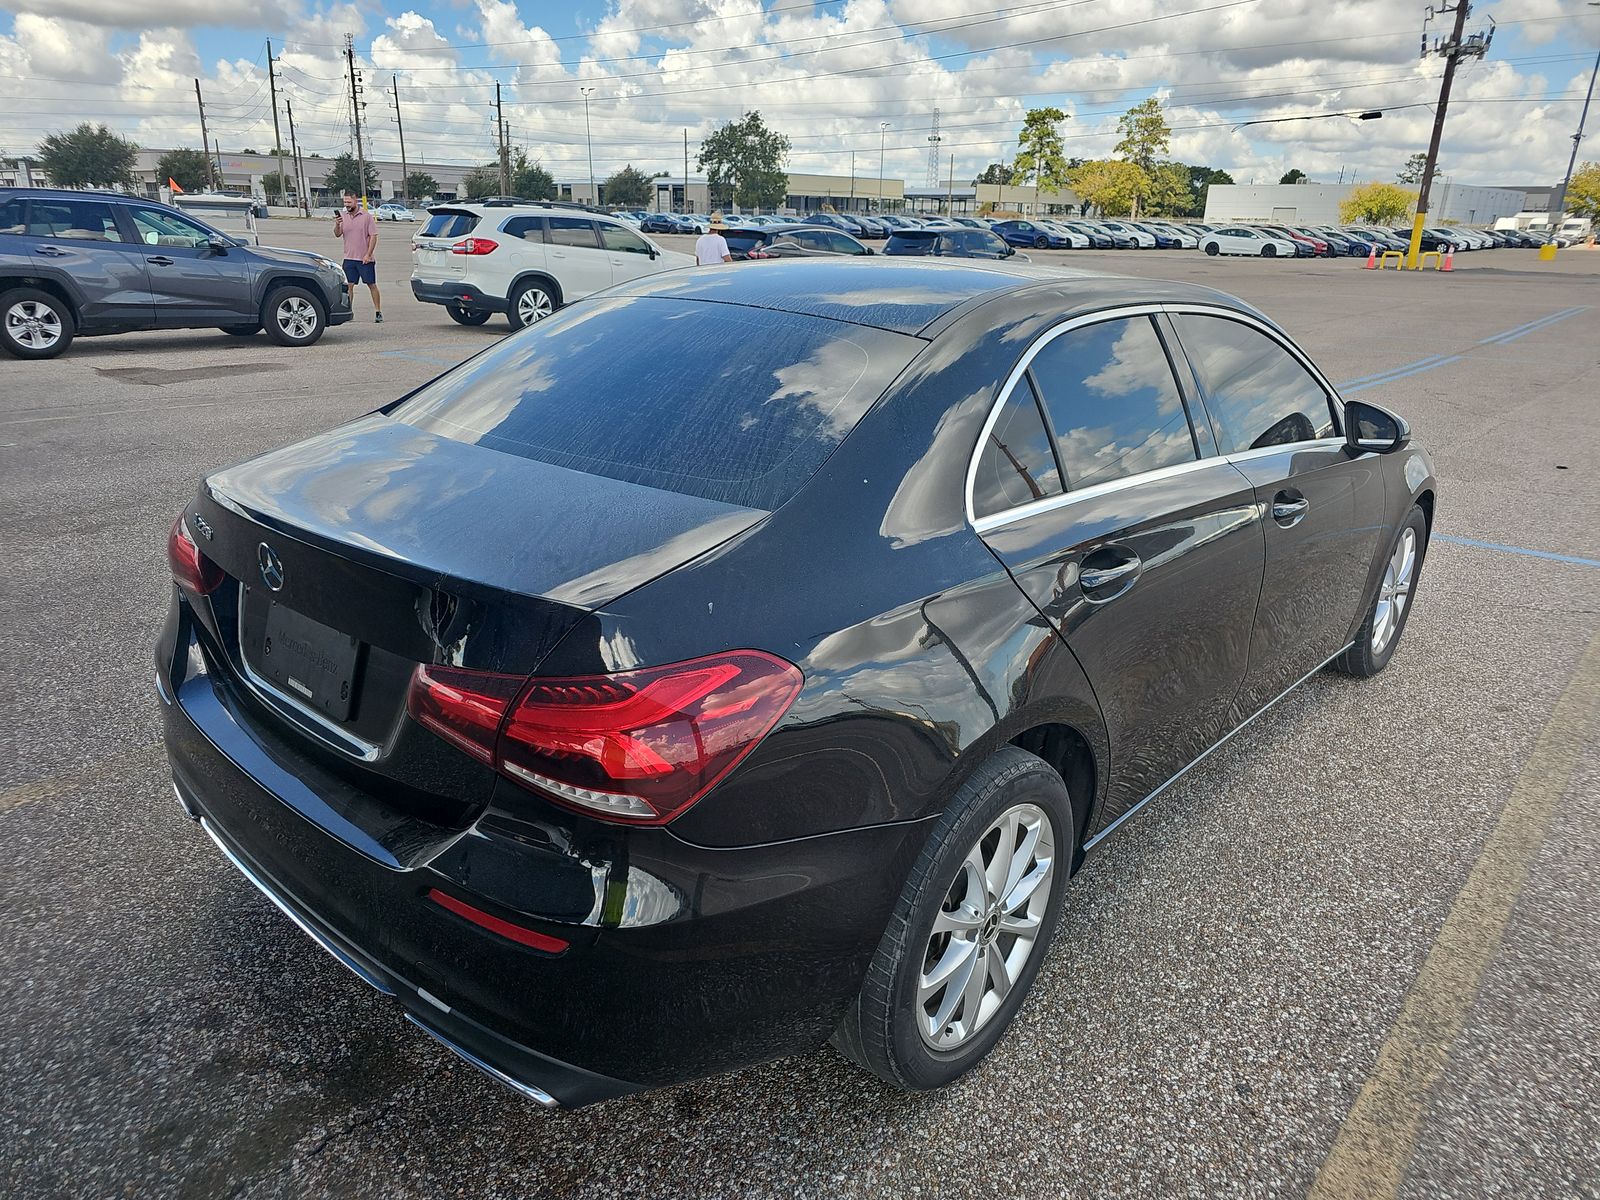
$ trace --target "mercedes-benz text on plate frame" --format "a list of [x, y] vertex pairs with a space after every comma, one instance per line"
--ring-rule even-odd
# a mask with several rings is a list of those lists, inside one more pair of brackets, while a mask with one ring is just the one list
[[[990, 1053], [1028, 999], [1084, 856], [1174, 780], [1324, 664], [1363, 677], [1388, 666], [1416, 607], [1437, 493], [1429, 457], [1394, 413], [1343, 399], [1267, 315], [1205, 288], [1000, 262], [837, 257], [778, 259], [755, 270], [656, 273], [568, 303], [383, 410], [207, 477], [171, 531], [172, 606], [155, 654], [166, 743], [178, 792], [254, 885], [466, 1061], [538, 1100], [572, 1107], [833, 1044], [861, 1067], [913, 1091], [947, 1085]], [[684, 345], [739, 346], [735, 361], [682, 353]]]

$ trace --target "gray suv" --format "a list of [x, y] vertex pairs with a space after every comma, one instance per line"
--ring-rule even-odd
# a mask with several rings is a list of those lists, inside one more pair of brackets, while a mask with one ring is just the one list
[[352, 315], [342, 271], [337, 263], [316, 253], [245, 245], [170, 206], [117, 193], [31, 188], [0, 190], [0, 349], [20, 358], [48, 359], [63, 353], [75, 337], [146, 330], [215, 327], [232, 336], [247, 337], [262, 331], [282, 346], [308, 346], [319, 340], [327, 326], [348, 322]]

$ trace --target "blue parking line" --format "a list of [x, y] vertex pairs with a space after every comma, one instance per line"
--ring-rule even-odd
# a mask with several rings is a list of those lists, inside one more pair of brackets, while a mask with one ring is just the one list
[[[1358, 377], [1344, 382], [1339, 385], [1341, 389], [1379, 380], [1386, 377], [1393, 372], [1405, 369], [1403, 366], [1384, 370], [1368, 376]], [[1433, 355], [1417, 361], [1412, 366], [1433, 362], [1443, 357], [1442, 355]]]
[[1430, 540], [1441, 541], [1473, 548], [1485, 549], [1577, 565], [1600, 568], [1600, 560], [1571, 555], [1567, 555], [1442, 534], [1433, 533]]
[[1452, 363], [1461, 359], [1460, 354], [1431, 360], [1423, 360], [1380, 377], [1351, 386], [1340, 385], [1339, 390], [1343, 393], [1353, 393], [1399, 380], [1403, 378]]
[[382, 351], [379, 356], [384, 357], [409, 360], [450, 367], [458, 365], [462, 360], [458, 358], [450, 358], [416, 353], [408, 351]]
[[1520, 329], [1501, 336], [1495, 339], [1493, 344], [1498, 345], [1507, 344], [1529, 334], [1542, 330], [1587, 310], [1587, 306], [1579, 306], [1554, 314], [1534, 324], [1530, 327]]

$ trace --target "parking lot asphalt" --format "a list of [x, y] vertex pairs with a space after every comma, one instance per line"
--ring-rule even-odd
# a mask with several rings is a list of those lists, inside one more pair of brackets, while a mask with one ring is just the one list
[[[172, 518], [207, 471], [331, 426], [393, 398], [503, 335], [503, 321], [468, 330], [408, 295], [407, 226], [384, 227], [379, 259], [386, 323], [375, 326], [363, 294], [356, 321], [301, 352], [204, 331], [82, 340], [57, 362], [0, 362], [0, 632], [6, 725], [0, 762], [0, 1194], [9, 1197], [705, 1197], [1600, 1196], [1600, 420], [1600, 253], [1491, 251], [1459, 256], [1451, 275], [1363, 272], [1360, 261], [1213, 260], [1192, 252], [1034, 253], [1036, 261], [1213, 283], [1279, 319], [1334, 380], [1407, 416], [1442, 478], [1436, 531], [1406, 637], [1387, 672], [1366, 683], [1320, 674], [1173, 786], [1094, 856], [1073, 883], [1056, 943], [1021, 1018], [986, 1065], [941, 1094], [904, 1096], [825, 1051], [573, 1113], [543, 1113], [457, 1062], [301, 935], [227, 864], [174, 804], [158, 738], [150, 653], [170, 595], [163, 543]], [[327, 223], [273, 221], [266, 242], [331, 247]]]

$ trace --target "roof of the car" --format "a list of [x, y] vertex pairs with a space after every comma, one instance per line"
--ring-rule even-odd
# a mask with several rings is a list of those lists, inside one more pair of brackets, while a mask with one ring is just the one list
[[43, 198], [66, 198], [135, 201], [144, 202], [144, 197], [107, 189], [74, 189], [31, 186], [0, 187], [0, 193], [8, 195], [36, 196]]
[[1198, 285], [1003, 261], [946, 259], [932, 260], [838, 257], [778, 260], [755, 267], [662, 272], [607, 291], [606, 297], [647, 296], [729, 304], [815, 316], [912, 335], [923, 334], [945, 318], [999, 296], [1035, 288], [1054, 293], [1063, 316], [1124, 303], [1198, 302], [1254, 311], [1233, 297]]

